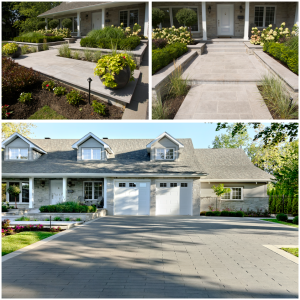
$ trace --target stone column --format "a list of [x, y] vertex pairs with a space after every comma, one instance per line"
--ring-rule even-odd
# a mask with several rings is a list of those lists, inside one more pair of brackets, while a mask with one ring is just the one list
[[294, 24], [297, 24], [299, 27], [299, 22], [298, 7], [298, 2], [296, 3], [295, 16], [295, 20]]
[[80, 37], [81, 36], [81, 32], [80, 19], [80, 12], [77, 12], [77, 37]]
[[206, 21], [206, 2], [202, 2], [202, 24], [203, 36], [203, 40], [206, 41], [207, 39], [207, 28], [206, 24], [207, 26]]
[[29, 178], [29, 208], [34, 208], [34, 178]]
[[104, 178], [104, 181], [103, 186], [104, 184], [103, 195], [104, 203], [103, 208], [105, 208], [106, 210], [107, 206], [107, 178]]
[[148, 36], [149, 24], [148, 26], [149, 22], [149, 4], [147, 1], [145, 4], [145, 14], [144, 29], [144, 36]]
[[245, 2], [245, 16], [244, 33], [244, 40], [249, 40], [249, 35], [248, 37], [249, 33], [249, 2]]
[[102, 21], [101, 19], [102, 23], [102, 27], [100, 28], [104, 28], [105, 26], [105, 8], [102, 8]]
[[67, 198], [67, 179], [65, 176], [63, 179], [63, 202], [66, 202]]
[[46, 17], [45, 20], [46, 24], [45, 29], [48, 30], [48, 19]]

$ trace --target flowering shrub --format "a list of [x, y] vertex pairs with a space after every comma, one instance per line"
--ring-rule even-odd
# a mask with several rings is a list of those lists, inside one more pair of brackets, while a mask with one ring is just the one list
[[46, 80], [48, 81], [44, 81], [42, 84], [42, 88], [48, 90], [48, 91], [52, 91], [53, 90], [55, 86], [55, 82], [51, 80]]
[[7, 229], [8, 228], [10, 224], [10, 220], [9, 219], [6, 219], [2, 220], [2, 228]]
[[64, 95], [66, 92], [66, 88], [64, 87], [58, 86], [60, 87], [55, 87], [53, 90], [54, 94], [58, 96], [60, 95]]
[[19, 102], [24, 103], [28, 102], [32, 100], [32, 94], [30, 93], [23, 93], [25, 92], [21, 93], [19, 99], [18, 98]]
[[102, 81], [103, 84], [108, 87], [113, 88], [117, 86], [117, 82], [116, 84], [114, 80], [115, 78], [115, 74], [117, 74], [127, 66], [129, 66], [131, 73], [130, 81], [134, 80], [133, 75], [133, 73], [136, 67], [136, 65], [133, 59], [126, 53], [117, 53], [119, 54], [101, 56], [103, 57], [102, 58], [98, 60], [98, 62], [94, 70], [94, 75], [99, 76], [101, 77]]
[[63, 38], [71, 38], [71, 31], [69, 29], [65, 28], [59, 28], [61, 29], [54, 28], [56, 29], [47, 29], [49, 30], [43, 29], [35, 31], [36, 32], [40, 33], [46, 36], [48, 34], [52, 34], [54, 36], [59, 36]]
[[83, 100], [82, 96], [81, 96], [79, 91], [75, 90], [71, 90], [66, 96], [67, 100], [68, 103], [72, 105], [78, 105], [81, 100]]
[[50, 232], [57, 232], [61, 231], [61, 227], [56, 227], [58, 228], [52, 227], [50, 228]]
[[106, 113], [105, 114], [106, 105], [103, 104], [98, 102], [95, 99], [92, 103], [92, 105], [94, 112], [98, 113], [99, 114], [104, 116]]
[[10, 55], [13, 54], [17, 51], [18, 47], [19, 46], [15, 43], [9, 43], [5, 44], [2, 48], [2, 52], [6, 55]]
[[7, 119], [10, 115], [11, 113], [12, 115], [13, 111], [8, 112], [9, 105], [3, 105], [2, 108], [2, 119]]
[[32, 68], [29, 69], [25, 67], [21, 66], [10, 58], [2, 57], [2, 99], [6, 99], [10, 98], [13, 93], [17, 92], [21, 92], [23, 88], [34, 84], [38, 81], [40, 77], [38, 72], [33, 71]]
[[172, 44], [177, 42], [186, 44], [188, 45], [192, 43], [193, 41], [187, 27], [182, 26], [178, 28], [175, 28], [175, 26], [173, 26], [169, 28], [161, 28], [163, 29], [158, 28], [154, 28], [153, 31], [152, 35], [152, 39], [166, 39], [168, 40], [168, 44]]

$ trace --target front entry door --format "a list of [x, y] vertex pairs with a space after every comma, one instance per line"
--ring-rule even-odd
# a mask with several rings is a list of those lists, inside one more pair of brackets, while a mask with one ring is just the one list
[[92, 29], [101, 29], [102, 27], [102, 12], [94, 12], [96, 13], [92, 13]]
[[63, 202], [63, 187], [62, 180], [52, 180], [51, 183], [51, 204], [55, 204], [61, 202]]
[[233, 36], [234, 34], [234, 4], [218, 4], [217, 7], [217, 30], [218, 36]]

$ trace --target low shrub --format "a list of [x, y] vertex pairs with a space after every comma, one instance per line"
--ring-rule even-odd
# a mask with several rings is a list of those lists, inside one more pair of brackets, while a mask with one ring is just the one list
[[72, 28], [72, 20], [67, 18], [65, 19], [63, 19], [62, 24], [63, 27], [71, 30]]
[[98, 102], [95, 99], [92, 103], [92, 105], [94, 112], [98, 113], [99, 114], [104, 116], [106, 114], [105, 109], [106, 109], [106, 105]]
[[17, 219], [14, 220], [16, 221], [30, 221], [30, 218], [28, 217], [23, 216]]
[[287, 215], [282, 213], [276, 215], [276, 219], [279, 221], [284, 221], [285, 223], [288, 219]]
[[219, 211], [214, 211], [213, 214], [215, 216], [220, 216], [221, 214], [221, 212]]
[[63, 38], [60, 36], [50, 36], [38, 35], [36, 36], [31, 37], [29, 36], [22, 36], [16, 37], [15, 36], [14, 41], [20, 42], [35, 43], [41, 43], [48, 42], [46, 43], [52, 42], [63, 41]]
[[32, 95], [31, 93], [27, 93], [23, 92], [24, 93], [21, 93], [19, 98], [18, 101], [22, 103], [30, 102], [32, 99]]
[[2, 204], [2, 212], [8, 212], [8, 210], [7, 206], [3, 206]]
[[120, 27], [119, 28], [117, 27], [112, 26], [108, 27], [108, 26], [101, 29], [97, 29], [90, 31], [87, 35], [87, 37], [91, 38], [98, 41], [102, 39], [108, 38], [109, 39], [124, 39], [126, 38], [124, 30]]
[[2, 57], [2, 98], [3, 100], [11, 97], [12, 94], [20, 92], [25, 88], [35, 84], [40, 78], [39, 73], [32, 70], [32, 68], [29, 69], [20, 65], [10, 58]]
[[244, 217], [244, 212], [242, 211], [237, 211], [236, 213], [236, 217]]
[[2, 46], [2, 51], [5, 55], [9, 55], [12, 54], [16, 52], [18, 48], [18, 44], [14, 43], [8, 43]]
[[205, 216], [213, 216], [214, 214], [215, 213], [211, 211], [207, 211], [205, 214]]
[[81, 221], [81, 218], [76, 218], [76, 221]]
[[203, 215], [201, 216], [206, 215], [206, 211], [201, 211], [200, 214], [200, 216]]
[[97, 51], [93, 53], [93, 59], [95, 62], [99, 62], [97, 61], [101, 58], [102, 54], [101, 51]]
[[72, 57], [77, 60], [80, 59], [80, 55], [79, 51], [75, 51], [71, 53], [73, 54]]
[[298, 216], [297, 216], [293, 218], [293, 224], [299, 224], [298, 221]]
[[161, 49], [165, 47], [168, 43], [167, 39], [163, 39], [162, 38], [158, 39], [152, 39], [152, 49]]
[[2, 228], [4, 228], [4, 229], [8, 228], [10, 224], [10, 220], [9, 219], [5, 219], [3, 220], [2, 221]]
[[23, 45], [21, 48], [22, 54], [26, 54], [31, 52], [30, 49], [31, 48], [27, 45]]
[[45, 21], [41, 21], [37, 23], [37, 29], [44, 29], [46, 26], [46, 22]]
[[75, 90], [71, 90], [66, 96], [67, 100], [68, 103], [72, 105], [78, 105], [81, 100], [83, 100], [83, 99], [79, 91]]
[[65, 221], [70, 221], [70, 218], [66, 217], [68, 218], [65, 218]]
[[58, 28], [60, 29], [54, 28], [56, 29], [47, 29], [49, 30], [43, 29], [34, 32], [36, 32], [42, 34], [44, 36], [59, 36], [63, 38], [71, 38], [71, 31], [69, 29], [65, 28]]
[[63, 220], [59, 217], [58, 216], [54, 217], [53, 221], [61, 221]]
[[194, 42], [187, 27], [182, 26], [178, 28], [175, 28], [175, 26], [173, 26], [169, 28], [165, 28], [159, 29], [161, 28], [155, 28], [153, 29], [152, 38], [155, 39], [167, 39], [169, 44], [179, 43], [183, 43], [187, 45], [191, 44]]
[[91, 61], [92, 59], [92, 55], [93, 57], [92, 52], [92, 51], [87, 49], [85, 50], [84, 51], [84, 56], [87, 61]]
[[229, 215], [229, 211], [224, 211], [226, 210], [222, 211], [221, 212], [221, 216], [228, 216]]
[[9, 107], [9, 105], [3, 105], [2, 108], [2, 119], [7, 119], [10, 115], [11, 113], [12, 115], [13, 111], [8, 111]]
[[236, 217], [236, 212], [233, 211], [229, 211], [228, 214], [229, 217]]
[[46, 80], [48, 81], [44, 81], [42, 84], [42, 88], [47, 90], [49, 91], [53, 91], [53, 90], [55, 86], [55, 82], [52, 80]]
[[154, 74], [159, 70], [166, 66], [171, 62], [184, 54], [188, 51], [187, 46], [186, 44], [180, 43], [174, 43], [174, 44], [166, 46], [165, 48], [161, 49], [152, 50], [152, 75]]
[[57, 87], [56, 86], [53, 90], [54, 94], [58, 96], [63, 95], [65, 95], [66, 91], [66, 88], [61, 86]]
[[59, 203], [55, 205], [50, 205], [42, 206], [39, 208], [40, 212], [57, 212], [76, 213], [89, 213], [94, 212], [97, 210], [96, 206], [87, 206], [87, 205], [76, 202], [62, 202], [64, 203]]

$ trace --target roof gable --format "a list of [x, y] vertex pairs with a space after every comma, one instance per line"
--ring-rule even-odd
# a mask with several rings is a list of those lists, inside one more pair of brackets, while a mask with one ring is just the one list
[[184, 148], [184, 145], [177, 140], [169, 134], [166, 132], [165, 132], [159, 136], [146, 146], [148, 152], [150, 152], [151, 147], [157, 142], [164, 138], [166, 138], [170, 140], [180, 148]]

